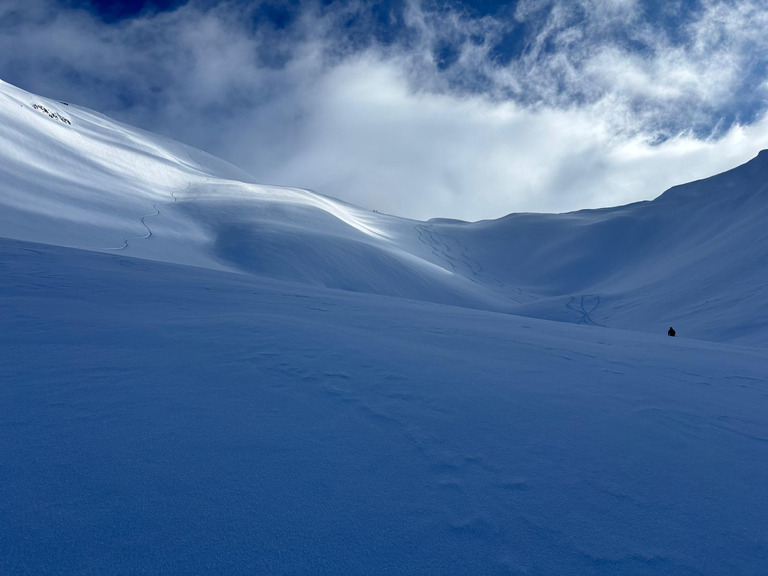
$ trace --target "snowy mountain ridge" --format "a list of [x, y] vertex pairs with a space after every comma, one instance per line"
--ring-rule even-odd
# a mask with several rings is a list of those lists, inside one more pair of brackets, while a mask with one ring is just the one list
[[766, 185], [768, 155], [764, 152], [748, 164], [712, 178], [672, 188], [652, 202], [565, 214], [513, 214], [497, 220], [472, 223], [437, 219], [422, 223], [366, 210], [310, 191], [261, 185], [235, 167], [191, 147], [113, 121], [89, 110], [36, 96], [4, 83], [0, 84], [0, 236], [243, 273], [334, 288], [508, 312], [554, 320], [657, 332], [675, 323], [690, 337], [756, 344], [768, 344], [768, 311], [762, 303], [768, 296], [768, 236], [762, 224], [768, 211]]

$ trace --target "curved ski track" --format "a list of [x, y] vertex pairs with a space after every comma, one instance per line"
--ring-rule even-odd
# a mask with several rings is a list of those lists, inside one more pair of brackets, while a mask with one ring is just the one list
[[[468, 249], [457, 240], [446, 235], [435, 232], [431, 226], [426, 224], [418, 224], [413, 227], [417, 232], [419, 240], [431, 249], [433, 255], [441, 259], [450, 267], [451, 271], [456, 272], [459, 266], [466, 268], [471, 274], [470, 280], [477, 283], [484, 279], [492, 281], [502, 288], [505, 286], [500, 280], [486, 276], [482, 266], [479, 262], [468, 255]], [[450, 239], [455, 245], [456, 251], [449, 245], [447, 240], [440, 239], [441, 236]], [[457, 251], [458, 257], [454, 256]]]
[[[134, 239], [148, 239], [152, 237], [153, 233], [151, 229], [146, 222], [146, 218], [160, 215], [160, 212], [157, 206], [157, 203], [151, 205], [156, 212], [143, 215], [140, 219], [141, 224], [147, 229], [147, 235], [125, 238], [123, 240], [123, 244], [121, 247], [113, 248], [104, 248], [107, 250], [117, 251], [126, 249], [129, 245], [129, 240]], [[177, 197], [175, 196], [176, 192], [180, 192], [189, 189], [191, 185], [189, 182], [185, 188], [174, 191], [171, 192], [172, 201], [164, 204], [169, 205], [176, 203]]]
[[[567, 308], [581, 315], [581, 317], [577, 323], [595, 326], [606, 327], [603, 325], [598, 323], [591, 318], [591, 314], [596, 311], [600, 304], [600, 299], [599, 295], [582, 295], [577, 303], [577, 297], [571, 296], [569, 301], [566, 305]], [[585, 299], [591, 299], [586, 304], [585, 303]], [[587, 311], [587, 307], [591, 304], [591, 308]]]

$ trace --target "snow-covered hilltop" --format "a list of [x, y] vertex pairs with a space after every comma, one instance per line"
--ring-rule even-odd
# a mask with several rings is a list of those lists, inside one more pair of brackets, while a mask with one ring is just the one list
[[443, 221], [417, 222], [369, 211], [310, 191], [260, 185], [231, 165], [195, 149], [119, 123], [88, 110], [36, 96], [4, 83], [0, 84], [0, 236], [212, 268], [230, 270], [329, 287], [510, 312], [556, 320], [658, 332], [670, 324], [681, 325], [688, 336], [727, 341], [768, 343], [768, 310], [763, 304], [768, 296], [768, 230], [762, 225], [768, 206], [768, 156], [762, 154], [748, 164], [713, 178], [674, 188], [653, 202], [559, 215], [515, 214], [498, 220], [473, 223]]

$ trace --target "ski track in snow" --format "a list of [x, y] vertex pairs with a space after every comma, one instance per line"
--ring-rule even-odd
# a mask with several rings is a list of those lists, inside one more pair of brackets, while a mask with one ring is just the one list
[[[596, 311], [600, 304], [600, 299], [599, 295], [582, 295], [577, 303], [577, 297], [571, 296], [569, 301], [566, 305], [567, 308], [581, 315], [581, 317], [577, 323], [595, 326], [606, 327], [592, 319], [591, 314]], [[588, 302], [585, 306], [585, 299], [591, 299], [592, 306], [588, 311], [586, 307], [590, 304]]]
[[[153, 233], [151, 229], [146, 222], [146, 218], [161, 215], [156, 202], [152, 206], [155, 211], [156, 212], [143, 215], [140, 219], [141, 224], [146, 228], [147, 234], [143, 236], [131, 237], [123, 239], [123, 244], [121, 247], [113, 248], [105, 248], [105, 250], [119, 251], [128, 248], [130, 239], [148, 239], [152, 237]], [[177, 191], [180, 192], [189, 189], [192, 183], [188, 183], [186, 187], [170, 193], [173, 201], [165, 203], [165, 205], [171, 205], [177, 202], [177, 198], [175, 195]]]
[[[505, 287], [504, 283], [495, 278], [486, 277], [482, 265], [476, 260], [468, 255], [468, 249], [455, 238], [451, 238], [437, 232], [429, 224], [418, 224], [413, 227], [417, 232], [419, 241], [429, 247], [433, 255], [444, 261], [450, 268], [452, 272], [458, 272], [459, 267], [466, 268], [472, 276], [465, 276], [473, 282], [480, 283], [484, 279], [490, 280], [501, 288]], [[441, 237], [450, 239], [455, 244], [456, 250], [451, 247], [447, 240], [443, 240]], [[458, 258], [453, 255], [458, 253]]]

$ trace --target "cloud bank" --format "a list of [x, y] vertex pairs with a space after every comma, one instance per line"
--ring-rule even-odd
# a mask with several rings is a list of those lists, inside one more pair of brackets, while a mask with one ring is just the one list
[[374, 209], [411, 217], [495, 218], [514, 211], [560, 212], [654, 198], [672, 185], [714, 174], [749, 159], [768, 144], [767, 93], [768, 17], [758, 2], [685, 1], [652, 4], [631, 0], [526, 0], [478, 14], [456, 5], [418, 3], [322, 2], [293, 3], [191, 2], [169, 11], [146, 11], [119, 21], [107, 21], [96, 12], [44, 0], [6, 0], [0, 10], [0, 77], [31, 91], [73, 101], [194, 145], [237, 164], [265, 183], [306, 187]]

